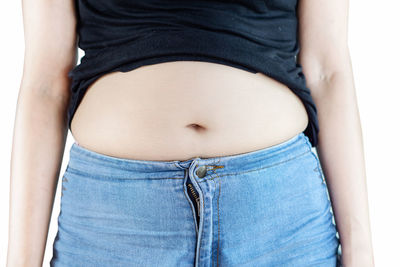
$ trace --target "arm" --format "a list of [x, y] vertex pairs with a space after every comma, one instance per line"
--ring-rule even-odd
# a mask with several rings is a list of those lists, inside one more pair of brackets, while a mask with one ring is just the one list
[[374, 266], [370, 226], [362, 134], [350, 56], [349, 54], [347, 34], [348, 0], [327, 1], [313, 0], [300, 0], [298, 8], [300, 50], [297, 61], [302, 65], [309, 89], [317, 107], [320, 129], [317, 150], [326, 179], [333, 210], [342, 248], [342, 263], [345, 267], [360, 266]]
[[30, 266], [41, 267], [43, 260], [54, 199], [68, 130], [66, 117], [67, 107], [69, 100], [69, 86], [68, 71], [76, 64], [77, 54], [75, 30], [76, 25], [73, 0], [56, 1], [42, 0], [22, 0], [25, 44], [24, 65], [22, 78], [19, 90], [16, 112], [12, 147], [11, 164], [8, 249], [7, 256], [7, 266], [11, 267], [22, 266]]

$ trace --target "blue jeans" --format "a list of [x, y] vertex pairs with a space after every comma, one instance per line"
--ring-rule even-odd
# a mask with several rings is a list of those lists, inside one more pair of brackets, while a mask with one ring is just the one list
[[62, 191], [58, 221], [58, 230], [53, 245], [53, 255], [50, 266], [67, 267], [82, 266], [88, 267], [131, 266], [202, 266], [296, 266], [320, 266], [332, 267], [340, 265], [340, 244], [327, 187], [317, 154], [312, 149], [308, 137], [301, 133], [286, 141], [263, 149], [235, 155], [206, 158], [195, 157], [184, 161], [155, 161], [118, 158], [91, 151], [75, 143], [71, 146], [69, 163], [62, 177]]

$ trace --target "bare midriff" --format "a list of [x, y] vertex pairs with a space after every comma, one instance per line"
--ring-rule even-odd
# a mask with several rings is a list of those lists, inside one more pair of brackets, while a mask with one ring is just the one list
[[84, 148], [106, 155], [121, 158], [162, 161], [185, 160], [197, 157], [205, 158], [240, 154], [266, 148], [286, 141], [305, 130], [308, 120], [306, 110], [300, 98], [284, 84], [261, 73], [254, 74], [244, 70], [221, 64], [198, 61], [173, 61], [140, 67], [128, 72], [112, 72], [102, 76], [89, 86], [71, 121], [71, 132], [76, 143]]

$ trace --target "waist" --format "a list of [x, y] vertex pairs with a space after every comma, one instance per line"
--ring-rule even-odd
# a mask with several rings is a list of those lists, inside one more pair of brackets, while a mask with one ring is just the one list
[[205, 158], [209, 157], [239, 154], [272, 146], [289, 139], [305, 129], [308, 122], [306, 110], [300, 99], [285, 85], [260, 73], [255, 74], [235, 68], [208, 62], [177, 61], [144, 66], [128, 72], [112, 72], [101, 77], [88, 88], [71, 122], [71, 131], [76, 142], [83, 147], [107, 155], [124, 158], [148, 160], [183, 160], [197, 156]]
[[84, 175], [92, 175], [95, 173], [96, 178], [101, 178], [102, 174], [106, 174], [106, 178], [131, 179], [146, 179], [179, 177], [184, 178], [184, 173], [181, 171], [189, 168], [194, 169], [196, 175], [199, 174], [198, 166], [206, 166], [207, 168], [202, 170], [203, 176], [198, 180], [203, 180], [212, 179], [216, 176], [224, 176], [239, 172], [248, 172], [268, 168], [294, 159], [309, 153], [311, 156], [312, 150], [308, 137], [303, 133], [299, 133], [293, 137], [276, 145], [245, 153], [228, 156], [219, 156], [207, 158], [203, 158], [195, 157], [184, 160], [170, 160], [162, 161], [144, 160], [128, 159], [109, 156], [89, 150], [74, 142], [70, 148], [70, 156], [68, 165], [70, 176], [73, 173]]

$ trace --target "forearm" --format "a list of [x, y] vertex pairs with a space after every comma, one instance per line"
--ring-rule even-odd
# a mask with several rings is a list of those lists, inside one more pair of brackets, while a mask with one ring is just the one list
[[[350, 62], [342, 72], [337, 72], [329, 78], [309, 86], [314, 86], [313, 97], [317, 107], [320, 129], [317, 150], [326, 180], [342, 248], [342, 262], [346, 266], [372, 266], [372, 245], [369, 215], [363, 142], [360, 119]], [[369, 262], [352, 262], [352, 256], [356, 253], [360, 255], [365, 254], [365, 259]]]
[[66, 100], [61, 96], [51, 95], [47, 92], [38, 90], [34, 88], [20, 88], [15, 119], [10, 171], [11, 176], [10, 181], [9, 232], [7, 262], [7, 266], [13, 267], [20, 266], [42, 266], [55, 193], [67, 135], [66, 112]]

